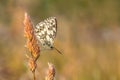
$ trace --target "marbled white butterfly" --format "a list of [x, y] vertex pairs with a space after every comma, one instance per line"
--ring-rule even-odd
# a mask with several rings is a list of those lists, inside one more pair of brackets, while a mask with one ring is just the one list
[[43, 48], [48, 49], [56, 49], [61, 55], [61, 52], [57, 49], [54, 47], [53, 46], [55, 36], [56, 38], [57, 28], [57, 21], [55, 17], [50, 17], [46, 19], [47, 20], [42, 21], [36, 25], [34, 31], [35, 29], [35, 34], [38, 40], [42, 46]]

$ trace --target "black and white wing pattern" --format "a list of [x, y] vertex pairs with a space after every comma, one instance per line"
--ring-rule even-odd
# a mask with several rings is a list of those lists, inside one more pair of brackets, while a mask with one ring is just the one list
[[44, 46], [45, 49], [49, 49], [53, 48], [54, 38], [56, 37], [57, 27], [57, 21], [55, 17], [50, 17], [46, 19], [47, 20], [42, 21], [36, 25], [34, 31], [35, 29], [35, 34], [38, 40], [39, 42], [40, 40], [40, 42], [43, 48]]

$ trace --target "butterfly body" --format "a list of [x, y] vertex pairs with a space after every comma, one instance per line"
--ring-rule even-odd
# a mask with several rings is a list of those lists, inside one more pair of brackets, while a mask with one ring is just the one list
[[42, 46], [43, 48], [48, 49], [53, 49], [54, 38], [55, 38], [57, 30], [57, 21], [55, 17], [50, 17], [46, 19], [47, 20], [42, 21], [36, 25], [34, 31], [35, 29], [35, 34], [38, 40]]

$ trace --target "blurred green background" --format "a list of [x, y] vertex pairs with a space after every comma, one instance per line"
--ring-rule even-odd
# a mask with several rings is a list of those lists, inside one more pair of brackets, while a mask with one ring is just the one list
[[56, 80], [120, 80], [120, 0], [0, 0], [0, 80], [32, 80], [31, 72], [28, 70], [27, 65], [27, 60], [25, 56], [26, 52], [28, 55], [29, 53], [27, 50], [24, 46], [25, 45], [25, 41], [23, 29], [24, 27], [23, 23], [24, 17], [24, 12], [28, 12], [28, 13], [31, 17], [31, 19], [35, 25], [41, 21], [51, 16], [53, 16], [57, 17], [58, 23], [58, 31], [57, 36], [55, 39], [55, 44], [54, 44], [63, 54], [64, 55], [59, 55], [55, 50], [49, 51], [51, 50], [41, 51], [41, 55], [38, 61], [37, 60], [38, 67], [36, 72], [37, 80], [44, 80], [46, 70], [48, 66], [47, 63], [50, 62], [54, 64], [56, 68]]

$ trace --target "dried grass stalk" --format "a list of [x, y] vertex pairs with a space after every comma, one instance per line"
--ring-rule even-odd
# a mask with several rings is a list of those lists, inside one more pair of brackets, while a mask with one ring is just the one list
[[27, 40], [26, 45], [27, 48], [31, 54], [32, 57], [30, 57], [26, 55], [28, 59], [28, 65], [33, 74], [33, 76], [34, 80], [36, 80], [35, 73], [35, 71], [37, 66], [36, 61], [40, 55], [39, 52], [40, 54], [40, 49], [38, 43], [37, 45], [37, 40], [35, 35], [34, 32], [33, 26], [31, 21], [30, 18], [27, 13], [25, 13], [24, 24], [24, 35], [26, 38], [26, 42]]
[[33, 26], [31, 21], [30, 18], [27, 13], [25, 13], [24, 26], [24, 36], [26, 37], [27, 41], [26, 46], [31, 53], [32, 56], [36, 61], [37, 59], [38, 58], [40, 54], [38, 53], [40, 53], [40, 49], [38, 44], [37, 41], [36, 37], [35, 36]]
[[37, 66], [37, 65], [34, 59], [30, 57], [26, 54], [26, 56], [28, 59], [28, 63], [29, 69], [33, 72], [35, 72], [35, 70]]
[[[26, 42], [27, 40], [26, 45], [27, 48], [31, 54], [32, 57], [30, 57], [26, 54], [27, 59], [28, 57], [28, 65], [30, 70], [32, 71], [34, 80], [36, 80], [35, 73], [35, 69], [36, 71], [37, 66], [36, 62], [40, 55], [39, 52], [40, 54], [40, 48], [37, 41], [36, 37], [34, 33], [34, 29], [31, 21], [30, 18], [27, 13], [25, 13], [24, 24], [24, 35], [26, 38]], [[49, 68], [48, 69], [47, 74], [45, 78], [45, 80], [54, 80], [55, 74], [55, 68], [53, 64], [49, 63], [48, 64]]]
[[49, 67], [47, 71], [47, 76], [46, 74], [45, 80], [54, 80], [55, 76], [55, 68], [53, 64], [49, 63], [48, 62], [48, 67]]

